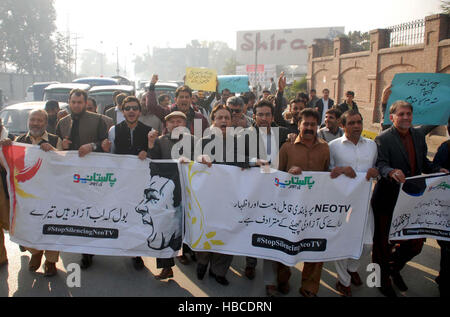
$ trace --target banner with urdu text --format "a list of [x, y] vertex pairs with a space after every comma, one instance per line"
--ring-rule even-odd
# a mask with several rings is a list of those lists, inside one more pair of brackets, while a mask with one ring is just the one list
[[167, 258], [178, 255], [182, 240], [182, 191], [178, 163], [170, 161], [141, 161], [135, 156], [92, 153], [80, 159], [77, 151], [63, 152], [44, 152], [37, 146], [14, 143], [12, 146], [3, 146], [1, 153], [1, 160], [8, 170], [8, 181], [10, 197], [11, 240], [21, 245], [37, 249], [105, 255], [130, 256], [145, 256]]
[[450, 241], [450, 174], [445, 175], [440, 174], [436, 175], [419, 176], [408, 178], [401, 188], [393, 214], [389, 239], [392, 240], [402, 240], [422, 238], [430, 238], [440, 240]]
[[256, 257], [275, 260], [290, 266], [302, 261], [318, 262], [349, 258], [358, 259], [361, 255], [364, 229], [368, 216], [368, 204], [371, 191], [371, 183], [365, 179], [365, 174], [358, 174], [356, 180], [343, 176], [331, 180], [329, 173], [305, 172], [298, 176], [278, 171], [271, 173], [261, 173], [259, 168], [244, 170], [233, 166], [215, 165], [211, 168], [195, 163], [181, 166], [183, 175], [186, 184], [185, 223], [186, 232], [183, 240], [195, 250]]

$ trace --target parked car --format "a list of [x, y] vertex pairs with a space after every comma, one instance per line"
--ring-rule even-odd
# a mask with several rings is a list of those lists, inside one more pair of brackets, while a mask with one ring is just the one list
[[65, 83], [61, 83], [63, 84], [52, 84], [45, 88], [44, 93], [44, 101], [53, 100], [55, 100], [59, 102], [68, 102], [70, 93], [72, 89], [81, 89], [87, 91], [88, 91], [91, 86], [87, 84]]
[[115, 85], [111, 86], [95, 86], [91, 88], [88, 92], [89, 97], [93, 98], [97, 104], [97, 112], [104, 115], [105, 110], [110, 106], [114, 105], [113, 95], [115, 91], [120, 91], [121, 93], [125, 93], [130, 96], [135, 96], [135, 89], [133, 86], [123, 85]]
[[104, 77], [83, 77], [85, 78], [80, 78], [73, 80], [73, 83], [83, 84], [87, 84], [91, 86], [91, 87], [96, 86], [102, 86], [119, 85], [119, 80], [114, 78]]
[[7, 98], [4, 94], [2, 89], [0, 89], [0, 109], [1, 109], [7, 105], [7, 100], [8, 102]]
[[[156, 97], [158, 98], [160, 95], [165, 94], [169, 95], [170, 99], [171, 99], [171, 103], [174, 103], [175, 97], [175, 93], [177, 89], [180, 85], [174, 82], [157, 82], [155, 88]], [[142, 98], [143, 93], [144, 93], [149, 90], [150, 85], [149, 81], [145, 86], [145, 90], [139, 94], [138, 98]]]
[[45, 88], [52, 84], [59, 84], [59, 82], [55, 81], [51, 82], [37, 82], [27, 88], [26, 95], [26, 101], [40, 101], [44, 100], [44, 92]]
[[[9, 134], [16, 136], [26, 133], [28, 130], [28, 118], [29, 114], [32, 110], [41, 109], [45, 109], [46, 101], [35, 101], [31, 102], [20, 103], [16, 104], [5, 107], [0, 113], [0, 117], [4, 126], [8, 130]], [[68, 108], [68, 104], [63, 102], [59, 102], [59, 106], [61, 110]]]
[[127, 85], [134, 86], [134, 82], [133, 82], [126, 78], [122, 76], [116, 75], [114, 76], [112, 76], [110, 77], [117, 80], [119, 85]]

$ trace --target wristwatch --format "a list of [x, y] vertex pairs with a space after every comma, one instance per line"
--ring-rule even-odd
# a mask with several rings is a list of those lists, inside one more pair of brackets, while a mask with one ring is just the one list
[[97, 149], [97, 144], [95, 143], [91, 143], [92, 149], [94, 151], [98, 150]]

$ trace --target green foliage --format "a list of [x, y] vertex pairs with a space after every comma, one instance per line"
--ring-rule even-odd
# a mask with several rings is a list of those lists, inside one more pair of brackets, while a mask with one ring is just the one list
[[57, 33], [55, 24], [56, 14], [53, 4], [53, 0], [2, 0], [0, 3], [0, 57], [2, 62], [15, 66], [18, 72], [25, 72], [53, 77], [57, 74], [66, 74], [67, 70], [64, 64], [71, 62], [71, 51], [61, 35]]
[[368, 32], [363, 33], [359, 31], [355, 31], [351, 32], [351, 30], [346, 37], [349, 38], [350, 44], [350, 52], [354, 52], [365, 51], [369, 50], [370, 46], [370, 36]]
[[296, 95], [300, 92], [306, 92], [307, 90], [307, 83], [306, 76], [305, 76], [298, 81], [296, 79], [293, 84], [288, 87], [286, 87], [285, 92], [285, 97], [289, 100], [295, 98]]
[[237, 65], [236, 56], [233, 56], [225, 61], [225, 65], [223, 69], [224, 76], [225, 75], [235, 75], [236, 73], [236, 67]]
[[442, 12], [442, 13], [446, 14], [450, 14], [450, 1], [441, 1], [441, 5], [440, 5]]

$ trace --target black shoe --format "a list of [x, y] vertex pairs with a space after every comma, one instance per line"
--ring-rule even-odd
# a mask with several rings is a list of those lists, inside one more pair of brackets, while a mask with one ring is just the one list
[[404, 292], [408, 290], [408, 288], [406, 284], [401, 276], [399, 272], [393, 272], [395, 273], [391, 273], [391, 276], [394, 284], [400, 291]]
[[179, 256], [177, 256], [178, 261], [182, 264], [185, 265], [191, 264], [190, 263], [190, 261], [184, 253], [183, 255]]
[[145, 266], [143, 261], [141, 257], [136, 257], [132, 258], [134, 268], [139, 271], [140, 269], [141, 271], [144, 267]]
[[255, 268], [251, 267], [246, 267], [245, 270], [245, 275], [249, 280], [253, 280], [255, 277]]
[[85, 269], [89, 268], [92, 264], [92, 261], [93, 255], [86, 254], [82, 254], [81, 265], [80, 264], [81, 269]]
[[394, 290], [392, 286], [383, 286], [378, 288], [383, 295], [387, 297], [397, 297], [397, 295]]
[[439, 275], [435, 278], [435, 281], [439, 286], [441, 281], [441, 276]]
[[229, 285], [229, 282], [225, 277], [219, 276], [215, 274], [210, 270], [209, 271], [209, 275], [214, 278], [215, 278], [216, 282], [217, 282], [222, 285], [225, 286]]
[[215, 276], [215, 278], [216, 282], [217, 282], [222, 285], [225, 286], [229, 285], [229, 281], [224, 277], [219, 276]]
[[199, 280], [203, 280], [204, 277], [206, 273], [207, 267], [207, 265], [199, 264], [197, 264], [197, 277]]

